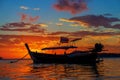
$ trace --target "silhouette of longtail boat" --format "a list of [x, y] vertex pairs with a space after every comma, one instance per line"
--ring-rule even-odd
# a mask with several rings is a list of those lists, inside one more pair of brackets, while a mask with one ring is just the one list
[[51, 54], [39, 52], [35, 52], [31, 51], [27, 43], [25, 43], [25, 45], [31, 58], [33, 61], [33, 63], [66, 63], [70, 64], [68, 63], [72, 64], [71, 63], [75, 64], [73, 63], [77, 64], [75, 63], [80, 64], [93, 64], [101, 61], [99, 57], [98, 58], [98, 53], [102, 51], [103, 47], [104, 46], [100, 43], [96, 43], [94, 47], [95, 48], [90, 49], [92, 50], [85, 51], [75, 50], [72, 52], [68, 54], [67, 52], [66, 54], [66, 50], [73, 48], [78, 48], [75, 46], [66, 46], [52, 47], [44, 48], [41, 50], [50, 50], [63, 49], [65, 50], [64, 54]]

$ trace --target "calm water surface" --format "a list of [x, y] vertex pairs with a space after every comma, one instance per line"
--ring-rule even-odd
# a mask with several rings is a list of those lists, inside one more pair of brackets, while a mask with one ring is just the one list
[[97, 64], [93, 66], [87, 65], [70, 64], [32, 64], [32, 61], [30, 60], [24, 60], [14, 63], [10, 63], [10, 60], [0, 60], [0, 80], [120, 80], [120, 58], [107, 58], [101, 63]]

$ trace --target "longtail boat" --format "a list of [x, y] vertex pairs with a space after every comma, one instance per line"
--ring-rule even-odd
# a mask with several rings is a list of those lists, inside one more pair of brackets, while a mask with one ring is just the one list
[[52, 50], [63, 49], [65, 50], [64, 54], [52, 54], [40, 52], [35, 51], [35, 52], [30, 50], [30, 49], [27, 43], [25, 43], [25, 45], [31, 58], [33, 61], [33, 63], [66, 63], [71, 64], [71, 63], [75, 64], [73, 63], [77, 64], [75, 63], [80, 64], [93, 64], [101, 61], [99, 57], [98, 58], [98, 53], [102, 51], [104, 46], [100, 43], [96, 43], [94, 47], [90, 50], [86, 51], [74, 50], [70, 53], [68, 53], [70, 54], [66, 53], [66, 50], [70, 49], [79, 48], [75, 46], [67, 46], [51, 47], [43, 48], [40, 50]]

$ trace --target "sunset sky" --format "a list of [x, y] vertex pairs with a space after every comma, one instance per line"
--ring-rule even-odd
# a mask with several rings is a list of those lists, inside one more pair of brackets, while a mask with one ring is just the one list
[[75, 38], [82, 38], [82, 39], [74, 43], [70, 43], [70, 45], [73, 44], [79, 47], [80, 50], [89, 50], [87, 49], [93, 47], [96, 42], [100, 42], [104, 44], [106, 52], [109, 53], [120, 53], [120, 0], [0, 0], [0, 57], [7, 58], [19, 58], [23, 56], [27, 53], [27, 51], [24, 45], [24, 43], [28, 43], [30, 46], [31, 50], [41, 52], [41, 48], [52, 46], [56, 46], [59, 42], [60, 37], [62, 36], [67, 37], [71, 40]]

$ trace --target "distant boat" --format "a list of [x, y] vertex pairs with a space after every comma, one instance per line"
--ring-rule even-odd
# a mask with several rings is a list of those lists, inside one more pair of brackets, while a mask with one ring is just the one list
[[1, 60], [4, 58], [0, 57], [0, 61]]
[[[76, 46], [67, 46], [51, 47], [44, 48], [41, 50], [54, 50], [61, 49], [65, 50], [64, 54], [52, 54], [39, 52], [35, 52], [31, 51], [27, 43], [25, 43], [25, 45], [31, 58], [33, 61], [33, 63], [66, 63], [70, 64], [73, 63], [77, 64], [75, 63], [80, 64], [93, 64], [101, 61], [99, 57], [98, 56], [98, 52], [101, 52], [103, 48], [103, 45], [100, 43], [96, 43], [94, 47], [95, 48], [90, 49], [92, 50], [85, 51], [75, 50], [72, 52], [68, 54], [67, 52], [66, 54], [66, 50], [70, 49], [77, 48]], [[66, 40], [65, 42], [67, 42]]]

